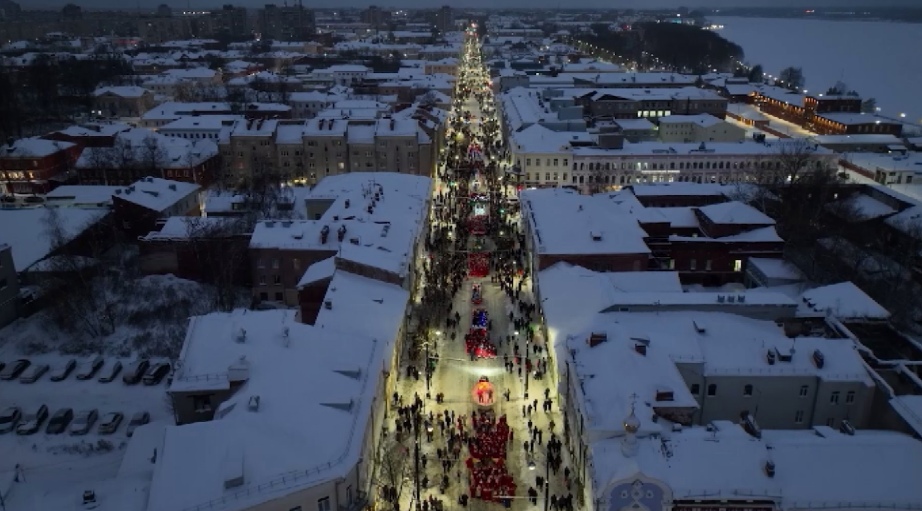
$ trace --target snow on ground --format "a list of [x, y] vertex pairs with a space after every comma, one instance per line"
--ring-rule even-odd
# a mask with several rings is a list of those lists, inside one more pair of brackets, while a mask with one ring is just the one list
[[[126, 453], [127, 441], [127, 423], [135, 412], [148, 411], [154, 424], [173, 424], [173, 418], [166, 395], [166, 382], [152, 386], [123, 384], [120, 376], [111, 383], [98, 382], [98, 377], [119, 360], [125, 368], [138, 356], [151, 357], [151, 362], [176, 357], [184, 336], [189, 316], [213, 311], [211, 290], [206, 286], [170, 275], [157, 275], [125, 280], [115, 290], [115, 329], [112, 334], [100, 337], [83, 336], [56, 325], [45, 310], [18, 320], [0, 331], [0, 361], [9, 363], [19, 358], [29, 359], [33, 364], [47, 363], [53, 368], [34, 384], [24, 384], [18, 380], [0, 381], [0, 410], [13, 406], [19, 406], [24, 413], [31, 413], [43, 404], [48, 406], [50, 416], [59, 409], [69, 407], [75, 411], [97, 408], [100, 417], [109, 412], [122, 412], [126, 418], [113, 435], [97, 435], [98, 422], [87, 436], [46, 435], [44, 427], [34, 435], [0, 434], [0, 486], [18, 473], [20, 481], [11, 483], [9, 492], [5, 495], [7, 511], [36, 509], [33, 503], [55, 501], [58, 497], [79, 500], [80, 494], [70, 495], [84, 484], [101, 491], [105, 486], [100, 480], [115, 477]], [[105, 364], [93, 379], [84, 381], [76, 380], [74, 371], [65, 381], [53, 382], [49, 377], [55, 368], [74, 357], [80, 363], [97, 354], [104, 354]], [[110, 492], [110, 499], [120, 502], [124, 499], [136, 500], [137, 495], [120, 495]], [[116, 504], [112, 509], [127, 509]]]

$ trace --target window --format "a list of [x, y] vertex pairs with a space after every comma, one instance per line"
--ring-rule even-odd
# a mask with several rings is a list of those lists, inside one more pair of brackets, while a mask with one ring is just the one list
[[545, 181], [549, 181], [551, 180], [551, 176], [550, 173], [545, 173]]
[[260, 300], [263, 301], [267, 301], [268, 299], [268, 293], [266, 292], [260, 292], [259, 295]]
[[555, 167], [559, 165], [559, 161], [556, 157], [554, 160], [553, 158], [553, 166], [555, 166]]
[[318, 511], [330, 511], [331, 507], [330, 506], [330, 499], [329, 497], [325, 497], [318, 500]]
[[800, 387], [799, 396], [802, 397], [807, 397], [808, 395], [809, 388], [807, 385], [803, 385]]
[[531, 160], [532, 159], [528, 158], [526, 160], [526, 167], [531, 166]]
[[265, 268], [265, 260], [261, 258], [258, 261], [258, 268]]
[[700, 394], [700, 385], [696, 383], [691, 385], [690, 390], [691, 394], [695, 395], [696, 396]]
[[831, 393], [830, 398], [830, 403], [833, 404], [838, 404], [839, 402], [839, 392], [835, 391]]
[[274, 286], [275, 285], [281, 285], [281, 276], [277, 274], [273, 277]]
[[802, 424], [804, 420], [804, 411], [802, 410], [796, 410], [795, 415], [794, 422], [797, 424]]
[[568, 179], [568, 175], [566, 172], [562, 174], [562, 179], [565, 183]]
[[716, 394], [717, 388], [716, 384], [709, 384], [707, 387], [707, 395], [712, 397], [717, 395]]
[[689, 269], [693, 271], [696, 270], [697, 263], [696, 259], [691, 259], [689, 262]]
[[260, 277], [258, 279], [260, 287], [261, 286], [265, 286], [266, 284], [266, 276], [262, 274], [258, 276]]
[[753, 394], [753, 389], [754, 391], [753, 385], [749, 384], [748, 384], [744, 386], [743, 395], [746, 396], [752, 396]]
[[568, 166], [568, 160], [569, 159], [565, 158], [563, 160], [563, 166]]
[[845, 402], [846, 404], [850, 404], [854, 402], [855, 398], [855, 391], [848, 391], [846, 395]]
[[293, 268], [297, 270], [301, 268], [300, 259], [298, 258], [293, 258], [292, 262], [293, 266]]
[[710, 271], [711, 269], [711, 259], [710, 261], [709, 259], [705, 261], [705, 269], [706, 271]]
[[203, 396], [192, 396], [193, 401], [193, 405], [194, 411], [199, 413], [212, 411], [211, 395], [205, 395]]
[[275, 295], [275, 301], [277, 301], [279, 302], [283, 301], [283, 293], [281, 292], [276, 292]]
[[734, 260], [733, 267], [733, 271], [738, 272], [742, 271], [742, 260]]

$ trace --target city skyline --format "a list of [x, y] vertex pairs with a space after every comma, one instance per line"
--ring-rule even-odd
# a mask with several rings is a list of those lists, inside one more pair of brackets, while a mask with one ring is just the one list
[[[886, 0], [878, 2], [870, 2], [866, 0], [777, 0], [760, 5], [756, 5], [740, 0], [699, 0], [692, 2], [677, 0], [619, 0], [615, 3], [602, 0], [583, 0], [564, 4], [557, 0], [541, 0], [525, 2], [513, 1], [499, 4], [485, 0], [465, 0], [461, 2], [453, 2], [451, 7], [460, 8], [494, 9], [511, 8], [546, 8], [550, 9], [564, 7], [568, 9], [661, 9], [677, 7], [700, 8], [801, 8], [832, 8], [836, 7], [853, 8], [922, 7], [922, 0]], [[284, 5], [286, 1], [264, 0], [207, 1], [201, 0], [136, 1], [133, 7], [141, 9], [155, 9], [158, 5], [165, 4], [178, 9], [191, 7], [197, 9], [211, 9], [226, 4], [254, 8], [269, 4]], [[90, 9], [125, 8], [125, 3], [111, 0], [83, 0], [70, 2], [61, 0], [33, 0], [19, 3], [25, 9], [48, 9], [59, 8], [71, 3]], [[433, 8], [434, 4], [421, 0], [401, 0], [389, 2], [347, 0], [337, 4], [349, 8], [358, 8], [373, 5], [419, 9]], [[303, 2], [305, 7], [317, 9], [330, 9], [329, 5], [324, 5], [314, 0]], [[298, 0], [289, 0], [288, 5], [296, 5]]]

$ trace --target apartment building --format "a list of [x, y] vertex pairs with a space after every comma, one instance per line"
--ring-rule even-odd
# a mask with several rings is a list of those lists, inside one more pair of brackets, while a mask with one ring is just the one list
[[432, 172], [440, 131], [431, 129], [422, 121], [415, 118], [387, 118], [364, 120], [352, 120], [321, 117], [294, 124], [265, 122], [257, 129], [235, 128], [221, 145], [225, 175], [236, 180], [245, 179], [268, 162], [279, 172], [282, 181], [312, 184], [327, 176], [352, 172], [389, 171], [428, 176]]

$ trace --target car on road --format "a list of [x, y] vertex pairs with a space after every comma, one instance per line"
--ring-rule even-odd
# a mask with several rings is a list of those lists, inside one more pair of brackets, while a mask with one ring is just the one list
[[118, 376], [122, 369], [122, 364], [120, 361], [116, 361], [113, 365], [109, 366], [102, 374], [97, 381], [104, 383], [108, 383], [114, 381]]
[[72, 408], [62, 408], [55, 412], [49, 421], [46, 427], [46, 434], [59, 434], [64, 432], [73, 419], [74, 415]]
[[125, 372], [122, 377], [124, 383], [131, 385], [139, 383], [144, 376], [150, 365], [149, 359], [138, 359], [129, 365], [125, 370]]
[[20, 383], [34, 383], [40, 379], [51, 367], [47, 364], [32, 364], [20, 375]]
[[99, 370], [103, 367], [105, 360], [102, 356], [96, 356], [84, 362], [78, 370], [75, 376], [77, 380], [87, 380], [92, 379]]
[[143, 384], [150, 386], [159, 384], [169, 372], [171, 368], [170, 364], [167, 362], [161, 362], [151, 365], [143, 377]]
[[21, 411], [19, 407], [8, 407], [0, 413], [0, 433], [7, 433], [13, 431], [16, 427], [22, 416]]
[[131, 418], [127, 427], [126, 434], [130, 438], [133, 434], [135, 429], [146, 424], [150, 423], [150, 415], [147, 411], [135, 413]]
[[11, 380], [15, 379], [31, 365], [30, 361], [26, 359], [19, 359], [7, 365], [0, 374], [0, 380]]
[[74, 359], [69, 359], [66, 363], [55, 369], [50, 376], [50, 381], [60, 381], [65, 380], [76, 368], [78, 362]]
[[34, 412], [25, 414], [22, 418], [16, 429], [16, 433], [19, 435], [30, 435], [39, 431], [44, 422], [48, 417], [49, 413], [47, 405], [42, 404]]
[[70, 423], [69, 430], [71, 435], [84, 435], [90, 432], [92, 428], [98, 419], [98, 411], [94, 409], [79, 411]]
[[117, 430], [124, 419], [124, 415], [119, 412], [109, 412], [101, 418], [98, 430], [98, 434], [112, 434]]

